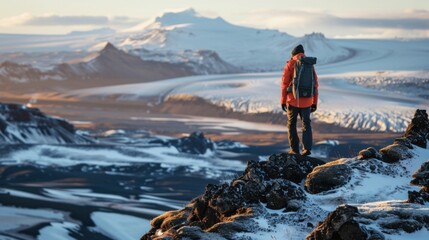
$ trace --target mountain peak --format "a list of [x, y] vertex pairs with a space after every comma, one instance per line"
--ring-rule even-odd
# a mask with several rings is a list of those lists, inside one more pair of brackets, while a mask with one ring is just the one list
[[325, 35], [323, 33], [317, 32], [313, 32], [309, 34], [305, 34], [303, 37], [303, 38], [308, 39], [326, 39]]
[[155, 18], [155, 22], [160, 23], [162, 27], [163, 26], [168, 26], [182, 24], [193, 24], [198, 23], [209, 18], [203, 17], [199, 14], [193, 8], [189, 8], [182, 11], [174, 12], [166, 12], [160, 16]]
[[146, 25], [146, 28], [176, 26], [180, 25], [187, 26], [199, 26], [211, 28], [220, 28], [231, 27], [232, 25], [220, 17], [212, 18], [204, 16], [200, 14], [193, 8], [189, 8], [181, 11], [173, 12], [166, 12], [160, 16], [156, 17], [152, 23]]
[[118, 51], [118, 50], [114, 45], [109, 42], [106, 42], [105, 45], [100, 52], [110, 51], [114, 50], [112, 51]]
[[196, 12], [196, 10], [192, 8], [189, 8], [184, 10], [178, 11], [173, 11], [165, 12], [160, 16], [155, 19], [158, 20], [159, 20], [172, 17], [197, 17], [201, 16]]

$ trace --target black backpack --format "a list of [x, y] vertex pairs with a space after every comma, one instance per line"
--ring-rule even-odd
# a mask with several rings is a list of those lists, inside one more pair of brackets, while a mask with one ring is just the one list
[[288, 88], [288, 92], [292, 92], [295, 99], [297, 99], [300, 97], [313, 97], [316, 91], [314, 84], [314, 64], [316, 64], [317, 58], [313, 57], [309, 57], [303, 56], [296, 61], [294, 75], [293, 80], [291, 84]]

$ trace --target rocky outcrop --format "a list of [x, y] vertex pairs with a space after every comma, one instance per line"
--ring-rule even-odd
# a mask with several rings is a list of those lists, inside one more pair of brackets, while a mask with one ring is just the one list
[[185, 153], [198, 154], [204, 154], [208, 151], [214, 151], [215, 149], [215, 145], [211, 139], [207, 138], [205, 138], [204, 134], [201, 132], [193, 132], [187, 137], [183, 137], [178, 139], [170, 140], [169, 139], [168, 143], [175, 147], [181, 152]]
[[408, 194], [408, 202], [413, 203], [424, 204], [425, 202], [429, 202], [429, 162], [425, 162], [413, 175], [413, 178], [411, 182], [411, 184], [416, 185], [421, 187], [421, 191], [410, 191]]
[[[296, 211], [301, 207], [301, 203], [306, 199], [304, 192], [296, 183], [301, 182], [313, 168], [324, 163], [318, 159], [287, 154], [271, 155], [267, 161], [255, 162], [249, 162], [246, 169], [242, 175], [232, 180], [229, 184], [213, 185], [208, 185], [203, 195], [195, 199], [183, 209], [166, 213], [152, 220], [152, 229], [141, 239], [180, 239], [184, 238], [199, 239], [231, 238], [233, 233], [251, 231], [254, 227], [248, 220], [255, 212], [259, 211], [257, 206], [261, 203], [272, 209], [284, 209], [284, 211]], [[202, 237], [205, 232], [209, 233]], [[216, 236], [209, 235], [216, 234]]]
[[309, 173], [305, 182], [305, 186], [307, 191], [314, 194], [319, 193], [340, 187], [344, 185], [349, 181], [351, 177], [352, 171], [351, 167], [345, 164], [328, 164], [316, 167], [310, 174]]
[[429, 138], [429, 119], [426, 110], [417, 110], [411, 122], [407, 128], [405, 133], [402, 137], [409, 140], [411, 144], [413, 144], [420, 147], [425, 148], [427, 147], [427, 141]]
[[160, 144], [166, 146], [174, 146], [179, 152], [193, 154], [205, 154], [209, 151], [215, 151], [217, 145], [210, 139], [205, 137], [202, 132], [197, 131], [190, 134], [189, 136], [176, 139], [158, 139], [150, 141], [150, 143], [155, 144]]
[[413, 144], [422, 148], [427, 148], [427, 140], [429, 137], [429, 122], [428, 115], [425, 110], [417, 109], [415, 114], [410, 124], [407, 128], [402, 138], [396, 139], [393, 144], [379, 150], [382, 156], [382, 161], [389, 163], [393, 163], [402, 160], [407, 159], [413, 157], [409, 149], [413, 149]]
[[[306, 238], [308, 240], [326, 240], [330, 239], [345, 240], [357, 240], [361, 239], [384, 240], [386, 235], [396, 235], [402, 232], [411, 233], [429, 227], [429, 210], [426, 208], [423, 209], [414, 204], [409, 204], [398, 202], [387, 202], [385, 203], [378, 203], [366, 205], [359, 208], [347, 205], [339, 206], [336, 210], [329, 214], [327, 218], [316, 227]], [[382, 232], [378, 231], [382, 228]]]
[[[422, 186], [421, 192], [410, 192], [408, 202], [388, 198], [392, 194], [405, 194], [409, 186], [406, 181], [402, 183], [404, 177], [411, 177], [412, 167], [405, 159], [423, 162], [421, 158], [409, 159], [419, 152], [417, 144], [424, 143], [423, 138], [427, 138], [429, 130], [427, 116], [423, 110], [418, 110], [406, 134], [401, 138], [395, 140], [394, 144], [383, 149], [378, 152], [372, 148], [362, 150], [357, 158], [341, 159], [325, 164], [318, 159], [287, 154], [271, 155], [268, 160], [259, 162], [249, 162], [244, 173], [227, 184], [217, 185], [208, 185], [204, 194], [195, 199], [183, 209], [166, 213], [153, 220], [151, 230], [141, 239], [253, 239], [247, 235], [237, 238], [237, 233], [250, 233], [261, 232], [278, 233], [275, 224], [282, 222], [300, 232], [301, 239], [309, 232], [307, 239], [321, 240], [328, 239], [388, 239], [390, 235], [396, 235], [415, 232], [424, 228], [429, 229], [429, 210], [416, 203], [424, 204], [428, 199], [429, 163], [425, 163], [413, 176], [412, 184]], [[346, 204], [355, 203], [354, 206], [341, 205], [330, 214], [319, 205]], [[391, 189], [385, 184], [378, 188], [367, 185], [376, 185], [378, 180], [398, 181]], [[272, 229], [263, 228], [253, 219], [262, 219], [272, 225], [272, 218], [276, 220]], [[376, 195], [373, 203], [360, 196], [369, 190]], [[281, 210], [271, 214], [263, 213], [267, 208]], [[302, 187], [303, 180], [306, 192], [317, 195], [309, 198]], [[312, 229], [316, 222], [320, 222], [316, 228]], [[307, 229], [301, 225], [306, 222]], [[386, 191], [381, 189], [387, 187]]]
[[95, 141], [92, 138], [78, 134], [73, 125], [63, 119], [51, 117], [46, 115], [36, 108], [30, 108], [23, 105], [15, 104], [0, 104], [0, 143], [12, 144], [19, 143], [23, 143], [40, 144], [45, 143], [49, 144], [76, 143], [90, 143]]

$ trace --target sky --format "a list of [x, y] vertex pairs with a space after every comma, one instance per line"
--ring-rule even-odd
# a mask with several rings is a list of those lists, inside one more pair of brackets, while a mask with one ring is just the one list
[[169, 11], [177, 11], [189, 8], [193, 8], [201, 15], [209, 17], [221, 17], [234, 24], [260, 28], [277, 29], [295, 36], [300, 36], [313, 32], [321, 32], [331, 38], [429, 38], [429, 0], [385, 0], [381, 1], [367, 0], [308, 0], [304, 1], [288, 0], [152, 0], [75, 0], [71, 1], [59, 0], [0, 0], [0, 33], [51, 34], [64, 34], [74, 31], [84, 31], [108, 27], [119, 31], [133, 26]]

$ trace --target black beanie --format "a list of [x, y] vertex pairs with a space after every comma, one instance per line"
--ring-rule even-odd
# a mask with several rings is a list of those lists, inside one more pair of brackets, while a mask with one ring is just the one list
[[294, 56], [299, 53], [304, 53], [304, 49], [302, 45], [300, 44], [294, 48], [291, 53], [292, 56]]

